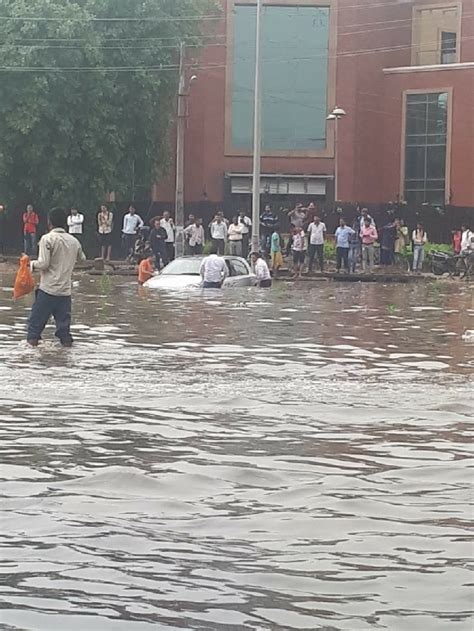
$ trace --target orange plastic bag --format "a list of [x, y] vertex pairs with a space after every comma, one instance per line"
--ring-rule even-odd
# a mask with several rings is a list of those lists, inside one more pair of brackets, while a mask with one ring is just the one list
[[27, 255], [23, 255], [20, 259], [20, 266], [15, 281], [13, 295], [14, 301], [32, 292], [35, 288], [36, 284], [30, 268], [30, 260]]

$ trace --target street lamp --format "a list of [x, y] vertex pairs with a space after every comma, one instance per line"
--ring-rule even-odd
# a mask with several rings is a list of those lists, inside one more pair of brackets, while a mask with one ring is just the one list
[[327, 121], [334, 121], [334, 158], [335, 162], [334, 173], [334, 190], [335, 200], [336, 204], [339, 200], [338, 179], [338, 121], [346, 116], [346, 111], [337, 105], [327, 117]]

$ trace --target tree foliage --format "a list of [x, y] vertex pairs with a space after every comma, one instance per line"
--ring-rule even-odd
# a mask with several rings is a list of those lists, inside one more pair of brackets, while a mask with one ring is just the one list
[[77, 203], [85, 210], [100, 201], [106, 192], [112, 190], [124, 195], [128, 189], [133, 168], [141, 185], [150, 186], [169, 161], [169, 131], [175, 109], [178, 43], [182, 40], [198, 45], [216, 22], [208, 18], [219, 14], [214, 0], [0, 0], [0, 196], [12, 203], [30, 201], [42, 206]]

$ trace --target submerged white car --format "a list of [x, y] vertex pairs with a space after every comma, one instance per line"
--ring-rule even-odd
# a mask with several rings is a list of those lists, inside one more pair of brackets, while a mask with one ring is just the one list
[[[193, 256], [181, 257], [173, 261], [168, 265], [159, 273], [154, 276], [144, 284], [144, 287], [154, 289], [176, 289], [176, 290], [202, 287], [202, 279], [200, 275], [201, 262], [207, 257], [203, 256]], [[257, 285], [257, 279], [246, 259], [234, 256], [224, 256], [229, 274], [224, 281], [223, 287], [245, 287]]]

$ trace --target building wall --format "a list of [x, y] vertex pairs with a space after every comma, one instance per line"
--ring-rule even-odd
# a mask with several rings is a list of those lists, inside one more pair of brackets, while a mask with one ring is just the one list
[[[371, 0], [332, 0], [325, 3], [331, 7], [331, 33], [333, 48], [330, 59], [338, 64], [334, 69], [334, 91], [329, 90], [328, 111], [337, 103], [349, 113], [339, 124], [339, 197], [348, 202], [384, 203], [402, 196], [401, 181], [403, 118], [403, 93], [408, 90], [451, 88], [453, 123], [451, 141], [450, 177], [451, 203], [460, 206], [474, 206], [474, 181], [472, 174], [474, 159], [474, 101], [473, 97], [474, 69], [433, 71], [386, 74], [383, 69], [410, 66], [412, 61], [413, 7], [418, 6], [457, 4], [422, 0], [417, 2], [399, 1], [375, 3]], [[188, 204], [205, 200], [222, 204], [225, 194], [224, 173], [229, 172], [251, 173], [252, 160], [250, 155], [237, 155], [226, 147], [226, 135], [230, 122], [228, 93], [229, 65], [228, 50], [225, 46], [215, 45], [205, 49], [199, 59], [198, 80], [192, 87], [189, 102], [189, 122], [186, 139], [185, 199]], [[328, 144], [326, 154], [316, 157], [304, 154], [268, 155], [262, 158], [262, 173], [310, 175], [330, 175], [334, 174], [333, 129], [330, 123], [327, 128]], [[474, 9], [471, 0], [463, 0], [458, 3], [462, 10], [461, 51], [460, 60], [465, 63], [474, 61]], [[172, 203], [174, 198], [173, 174], [163, 181], [155, 189], [155, 199]], [[217, 34], [216, 44], [221, 43], [226, 33], [233, 0], [222, 0], [224, 17]], [[293, 4], [293, 0], [285, 0], [284, 4]]]

